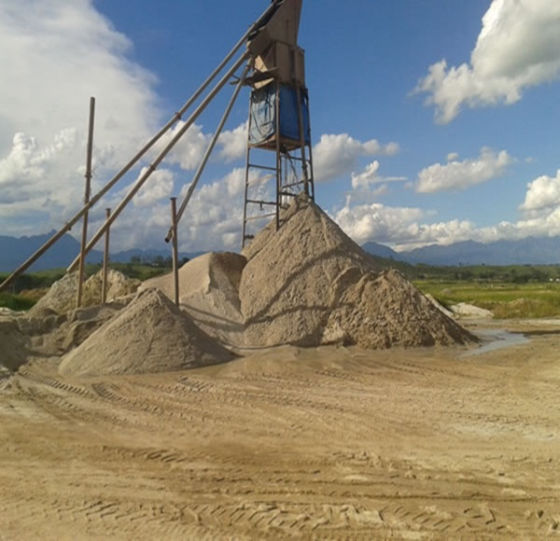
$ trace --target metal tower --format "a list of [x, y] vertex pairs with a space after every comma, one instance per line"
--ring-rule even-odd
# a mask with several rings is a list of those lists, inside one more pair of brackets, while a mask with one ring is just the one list
[[310, 129], [308, 92], [305, 85], [304, 52], [297, 43], [302, 0], [285, 0], [271, 19], [250, 38], [247, 45], [250, 56], [251, 75], [245, 81], [251, 88], [249, 111], [246, 161], [242, 245], [254, 237], [254, 233], [266, 219], [275, 218], [277, 230], [281, 225], [280, 208], [292, 198], [303, 191], [314, 200], [313, 166]]

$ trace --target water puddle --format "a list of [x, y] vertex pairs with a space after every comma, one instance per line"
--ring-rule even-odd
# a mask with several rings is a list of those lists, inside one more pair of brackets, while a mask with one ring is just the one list
[[463, 354], [461, 357], [468, 357], [482, 354], [504, 348], [528, 343], [529, 339], [524, 334], [508, 332], [502, 329], [490, 329], [477, 331], [476, 335], [481, 339], [482, 345], [477, 348]]

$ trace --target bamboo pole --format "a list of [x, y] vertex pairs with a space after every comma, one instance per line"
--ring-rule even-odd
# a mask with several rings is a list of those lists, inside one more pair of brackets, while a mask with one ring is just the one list
[[170, 199], [171, 203], [172, 241], [172, 265], [174, 281], [174, 301], [177, 306], [179, 306], [179, 290], [178, 267], [178, 251], [177, 228], [176, 196]]
[[[110, 228], [107, 228], [105, 235], [104, 255], [103, 259], [102, 288], [102, 292], [101, 305], [106, 303], [108, 284], [108, 270], [109, 254], [110, 232]], [[108, 208], [106, 210], [106, 219], [110, 218], [111, 210], [112, 209]]]
[[[211, 140], [206, 150], [202, 160], [188, 189], [187, 193], [180, 207], [176, 219], [178, 223], [181, 219], [183, 214], [190, 200], [198, 182], [204, 170], [210, 156], [220, 135], [239, 94], [250, 66], [247, 65], [242, 74], [231, 98]], [[165, 239], [168, 243], [173, 233], [171, 228]]]
[[284, 0], [274, 0], [270, 6], [266, 9], [256, 22], [252, 24], [224, 59], [184, 105], [148, 142], [96, 195], [91, 198], [88, 204], [81, 209], [57, 232], [0, 284], [0, 291], [4, 290], [15, 278], [25, 271], [65, 234], [71, 230], [72, 226], [114, 186], [146, 153], [182, 116], [192, 105], [229, 62], [235, 54], [254, 32], [271, 17], [282, 4]]
[[[85, 179], [86, 179], [85, 186], [84, 204], [87, 206], [89, 202], [91, 193], [92, 163], [93, 140], [95, 109], [95, 98], [90, 96], [90, 103], [87, 146], [86, 166]], [[76, 305], [78, 309], [82, 304], [83, 286], [85, 270], [85, 250], [87, 239], [88, 215], [87, 210], [83, 215], [83, 219], [80, 254], [78, 280], [78, 287]]]
[[[149, 167], [143, 175], [139, 178], [131, 189], [104, 224], [94, 235], [86, 247], [86, 254], [92, 249], [107, 229], [120, 214], [126, 206], [160, 164], [165, 157], [208, 105], [210, 102], [228, 81], [250, 54], [246, 51], [216, 85], [207, 97], [202, 102], [168, 144]], [[73, 271], [76, 267], [78, 263], [79, 257], [76, 257], [67, 269], [67, 273]]]

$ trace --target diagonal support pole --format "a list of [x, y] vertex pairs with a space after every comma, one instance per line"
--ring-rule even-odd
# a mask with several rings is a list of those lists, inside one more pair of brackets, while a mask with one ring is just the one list
[[[189, 202], [211, 154], [233, 107], [236, 101], [250, 67], [251, 66], [247, 65], [237, 84], [233, 94], [214, 134], [206, 150], [202, 160], [189, 187], [185, 197], [176, 215], [176, 222], [179, 222]], [[168, 243], [173, 237], [173, 230], [171, 227], [165, 239]]]

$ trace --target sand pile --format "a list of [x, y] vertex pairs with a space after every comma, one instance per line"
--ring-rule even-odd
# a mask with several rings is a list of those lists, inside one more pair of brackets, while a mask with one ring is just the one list
[[493, 318], [493, 313], [489, 310], [470, 304], [466, 303], [459, 303], [451, 306], [451, 310], [454, 315], [459, 318]]
[[114, 374], [137, 374], [179, 370], [223, 362], [231, 359], [232, 355], [202, 331], [166, 297], [157, 289], [149, 289], [138, 293], [135, 299], [111, 320], [92, 334], [79, 346], [64, 357], [59, 367], [59, 372], [64, 375], [87, 376]]
[[[273, 223], [260, 232], [240, 256], [233, 254], [207, 254], [188, 263], [180, 271], [180, 299], [195, 321], [207, 332], [221, 341], [241, 347], [259, 347], [289, 344], [312, 346], [328, 343], [356, 344], [368, 348], [386, 348], [394, 345], [411, 346], [474, 342], [474, 337], [436, 307], [397, 271], [380, 271], [374, 260], [357, 245], [316, 205], [304, 196], [299, 196], [282, 215], [283, 225], [277, 232]], [[159, 288], [172, 298], [173, 292], [172, 275], [151, 280], [145, 285]]]
[[16, 371], [19, 367], [26, 362], [28, 354], [27, 339], [20, 329], [17, 320], [4, 314], [0, 319], [0, 365], [12, 371]]
[[59, 280], [53, 283], [47, 292], [28, 312], [29, 317], [41, 317], [50, 314], [63, 314], [76, 307], [76, 295], [78, 284], [78, 274], [75, 272], [66, 274]]
[[244, 252], [248, 260], [242, 274], [239, 293], [246, 324], [245, 339], [248, 344], [268, 346], [288, 343], [307, 346], [339, 341], [368, 348], [382, 348], [394, 345], [412, 346], [469, 342], [474, 338], [454, 321], [441, 312], [397, 271], [380, 272], [371, 258], [356, 244], [316, 205], [304, 197], [298, 197], [283, 216], [284, 223], [277, 233], [272, 223], [259, 234]]
[[466, 331], [440, 310], [396, 270], [389, 270], [376, 275], [372, 273], [365, 274], [354, 284], [342, 291], [327, 321], [325, 332], [326, 338], [342, 331], [346, 342], [370, 349], [388, 348], [395, 345], [408, 346], [430, 346], [438, 344], [446, 345], [469, 342], [470, 337]]
[[[242, 272], [247, 260], [244, 256], [234, 253], [226, 252], [205, 254], [186, 263], [178, 270], [179, 280], [180, 304], [187, 312], [200, 328], [223, 342], [231, 344], [237, 344], [241, 342], [244, 327], [238, 292]], [[139, 290], [155, 287], [162, 291], [170, 299], [174, 299], [174, 287], [172, 273], [148, 280], [141, 285]]]
[[266, 346], [290, 343], [305, 346], [314, 346], [323, 342], [323, 335], [330, 311], [337, 305], [341, 292], [365, 273], [378, 271], [372, 259], [366, 254], [316, 205], [301, 196], [281, 215], [284, 222], [278, 233], [273, 222], [259, 233], [243, 253], [249, 259], [241, 278], [239, 294], [246, 325], [245, 336], [247, 343]]
[[112, 302], [112, 303], [76, 309], [56, 318], [56, 325], [47, 325], [50, 318], [37, 318], [27, 321], [40, 323], [39, 328], [34, 333], [32, 329], [26, 333], [30, 335], [30, 344], [33, 352], [40, 355], [57, 356], [64, 354], [78, 346], [84, 341], [95, 331], [117, 314], [127, 303]]
[[[131, 294], [136, 292], [141, 282], [140, 280], [129, 278], [119, 271], [112, 269], [108, 269], [107, 280], [107, 294], [106, 301], [111, 302], [117, 299]], [[84, 290], [83, 294], [84, 300], [83, 306], [91, 306], [100, 304], [102, 295], [102, 289], [103, 271], [101, 270], [89, 277], [84, 284]]]
[[[74, 272], [65, 275], [51, 286], [47, 292], [33, 307], [29, 312], [30, 317], [41, 317], [50, 313], [64, 314], [76, 308], [76, 300], [78, 284], [78, 273]], [[108, 289], [107, 298], [108, 302], [135, 292], [140, 284], [139, 280], [131, 279], [117, 271], [110, 269], [108, 273]], [[102, 270], [84, 281], [82, 306], [93, 306], [101, 303]]]

